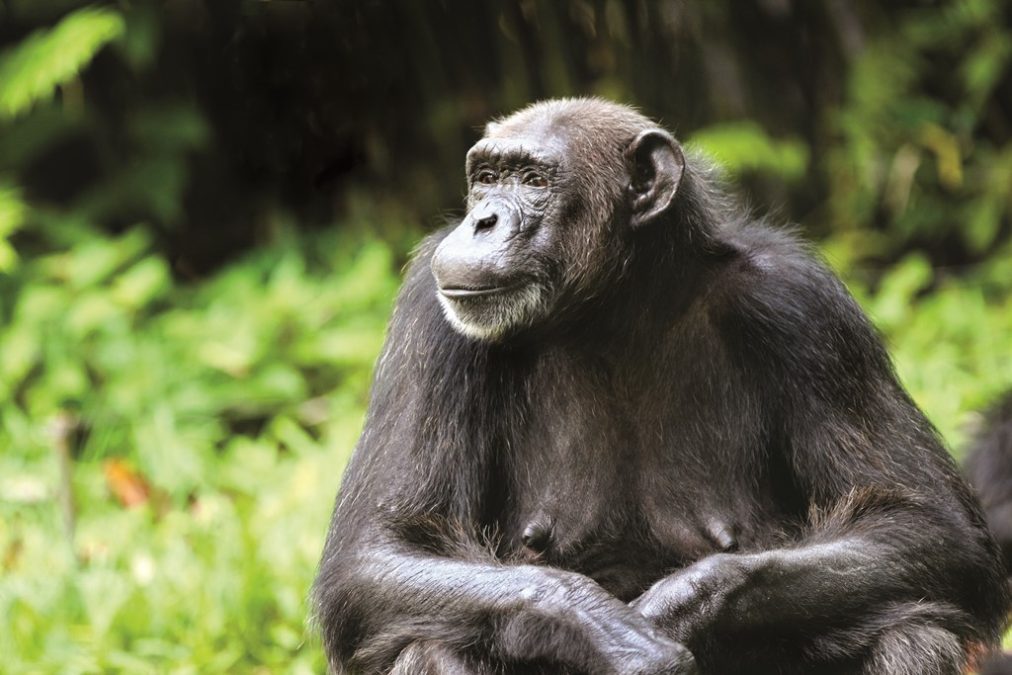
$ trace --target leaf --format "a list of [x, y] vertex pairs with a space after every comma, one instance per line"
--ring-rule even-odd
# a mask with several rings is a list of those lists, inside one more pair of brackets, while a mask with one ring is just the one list
[[17, 262], [17, 254], [7, 239], [24, 224], [28, 211], [28, 206], [24, 201], [19, 188], [9, 183], [0, 182], [0, 272], [10, 271]]
[[150, 496], [150, 487], [142, 475], [131, 467], [127, 462], [119, 459], [111, 459], [103, 462], [103, 472], [109, 492], [125, 507], [130, 508], [138, 506], [147, 502]]
[[933, 272], [929, 263], [922, 255], [914, 253], [907, 256], [890, 271], [883, 280], [873, 304], [868, 308], [869, 312], [880, 326], [887, 329], [896, 327], [909, 319], [912, 309], [913, 298], [931, 283]]
[[940, 183], [951, 190], [958, 188], [963, 183], [963, 171], [961, 154], [959, 148], [958, 141], [955, 136], [937, 124], [924, 123], [920, 129], [920, 139], [922, 144], [933, 152], [936, 157], [938, 176]]
[[700, 149], [715, 159], [733, 175], [748, 171], [768, 172], [779, 175], [786, 179], [796, 179], [802, 176], [808, 165], [808, 148], [800, 139], [792, 138], [780, 140], [772, 138], [758, 125], [752, 122], [743, 121], [713, 125], [697, 131], [689, 140], [688, 146]]
[[1000, 82], [1012, 57], [1012, 36], [1003, 32], [994, 32], [976, 46], [961, 65], [961, 73], [971, 100], [977, 105], [982, 104]]
[[53, 28], [34, 32], [17, 45], [0, 56], [0, 119], [11, 119], [23, 113], [36, 103], [51, 98], [57, 87], [69, 82], [87, 65], [103, 46], [122, 35], [124, 30], [124, 21], [118, 12], [102, 8], [83, 8], [68, 15]]
[[0, 238], [7, 237], [20, 227], [24, 221], [28, 208], [22, 197], [21, 190], [12, 184], [0, 182]]
[[168, 266], [164, 260], [156, 256], [150, 256], [145, 258], [114, 279], [111, 296], [120, 304], [131, 309], [137, 309], [146, 305], [168, 291], [171, 284], [171, 276]]
[[1003, 205], [1000, 200], [989, 195], [985, 195], [968, 204], [967, 224], [963, 231], [963, 238], [970, 249], [976, 252], [983, 252], [996, 238], [1000, 231], [1003, 211]]

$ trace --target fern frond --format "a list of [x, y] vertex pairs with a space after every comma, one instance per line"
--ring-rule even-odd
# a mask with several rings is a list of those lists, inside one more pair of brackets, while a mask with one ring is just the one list
[[122, 35], [125, 25], [121, 14], [109, 9], [88, 7], [78, 10], [66, 16], [53, 28], [36, 31], [0, 56], [0, 120], [14, 118], [41, 101], [52, 97], [57, 87], [71, 80], [87, 65], [103, 46]]

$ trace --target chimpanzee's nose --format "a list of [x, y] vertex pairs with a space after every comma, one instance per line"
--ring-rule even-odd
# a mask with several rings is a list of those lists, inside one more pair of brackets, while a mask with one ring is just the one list
[[490, 244], [493, 239], [497, 240], [507, 238], [515, 234], [519, 231], [521, 223], [521, 214], [518, 208], [502, 199], [494, 198], [489, 198], [474, 206], [466, 216], [462, 224], [473, 237]]

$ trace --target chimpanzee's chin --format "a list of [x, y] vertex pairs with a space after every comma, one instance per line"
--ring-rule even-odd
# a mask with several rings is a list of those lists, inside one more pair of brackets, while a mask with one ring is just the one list
[[498, 342], [535, 322], [542, 312], [544, 293], [542, 287], [535, 283], [524, 283], [498, 289], [475, 292], [447, 292], [440, 289], [438, 297], [447, 320], [456, 331], [468, 337], [485, 342]]

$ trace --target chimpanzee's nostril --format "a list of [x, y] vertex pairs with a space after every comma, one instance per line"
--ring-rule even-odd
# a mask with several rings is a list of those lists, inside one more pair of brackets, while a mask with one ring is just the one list
[[497, 215], [494, 213], [475, 220], [474, 229], [475, 233], [492, 228], [496, 225], [498, 219]]

